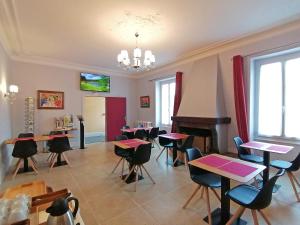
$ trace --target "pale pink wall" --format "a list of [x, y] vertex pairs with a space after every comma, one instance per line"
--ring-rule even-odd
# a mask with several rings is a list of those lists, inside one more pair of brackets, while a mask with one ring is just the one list
[[[135, 94], [136, 80], [124, 77], [114, 76], [111, 74], [111, 93], [96, 93], [80, 91], [79, 86], [79, 80], [80, 72], [89, 72], [87, 71], [79, 71], [50, 66], [14, 61], [12, 64], [12, 70], [13, 80], [19, 87], [20, 92], [17, 97], [16, 101], [13, 105], [12, 124], [14, 136], [18, 134], [18, 133], [23, 131], [24, 125], [24, 98], [30, 96], [34, 97], [36, 100], [37, 90], [42, 90], [63, 91], [65, 96], [65, 105], [64, 110], [43, 110], [35, 108], [35, 134], [46, 134], [55, 127], [54, 118], [62, 116], [67, 113], [75, 115], [82, 114], [83, 106], [83, 96], [121, 96], [127, 98], [127, 117], [130, 125], [132, 121], [136, 120], [136, 101]], [[78, 126], [78, 122], [75, 116], [76, 127]]]
[[10, 104], [7, 98], [4, 97], [4, 94], [11, 83], [10, 61], [2, 46], [0, 42], [0, 119], [1, 123], [0, 128], [0, 185], [8, 169], [12, 159], [11, 155], [12, 151], [12, 146], [5, 145], [3, 141], [11, 137], [11, 125], [10, 108]]
[[[225, 111], [232, 121], [228, 128], [228, 151], [235, 151], [232, 140], [233, 136], [237, 135], [237, 130], [235, 113], [233, 89], [233, 80], [232, 75], [233, 71], [232, 66], [232, 57], [235, 55], [246, 55], [261, 51], [275, 48], [286, 45], [290, 43], [300, 42], [300, 32], [299, 28], [294, 28], [296, 29], [283, 30], [270, 38], [270, 37], [258, 40], [249, 44], [245, 44], [230, 50], [226, 50], [221, 52], [213, 52], [212, 55], [218, 54], [219, 60], [219, 64], [220, 78], [223, 84], [224, 101]], [[155, 87], [154, 82], [149, 82], [150, 79], [156, 78], [167, 77], [177, 72], [175, 71], [182, 71], [184, 75], [183, 80], [183, 96], [187, 93], [192, 96], [185, 96], [185, 101], [190, 98], [195, 100], [192, 95], [198, 96], [203, 95], [207, 95], [211, 94], [199, 89], [195, 90], [192, 92], [186, 90], [191, 88], [187, 86], [188, 83], [200, 82], [202, 76], [204, 76], [202, 68], [199, 68], [199, 74], [191, 73], [193, 62], [183, 63], [171, 69], [160, 72], [152, 71], [153, 75], [141, 78], [138, 81], [138, 92], [137, 96], [146, 95], [150, 95], [152, 98], [151, 102], [152, 106], [151, 108], [146, 110], [144, 109], [138, 108], [138, 118], [146, 120], [155, 121], [155, 109], [154, 105]], [[279, 157], [291, 159], [299, 152], [299, 148], [297, 145], [296, 148], [292, 153]], [[205, 107], [194, 103], [193, 111], [196, 110], [201, 111], [201, 107]], [[187, 104], [193, 104], [192, 101]], [[209, 105], [208, 107], [213, 107]]]

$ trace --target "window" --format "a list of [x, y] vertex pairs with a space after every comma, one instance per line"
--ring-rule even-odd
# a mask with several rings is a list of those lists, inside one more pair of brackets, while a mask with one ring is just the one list
[[254, 123], [254, 137], [267, 137], [287, 139], [300, 139], [300, 102], [299, 98], [300, 94], [300, 52], [285, 54], [277, 56], [254, 60], [255, 73], [254, 76]]
[[169, 79], [157, 81], [157, 93], [156, 97], [157, 107], [157, 111], [156, 113], [159, 124], [163, 126], [167, 126], [171, 125], [172, 121], [171, 120], [171, 116], [173, 116], [173, 111], [175, 92], [175, 79], [173, 78], [169, 78]]

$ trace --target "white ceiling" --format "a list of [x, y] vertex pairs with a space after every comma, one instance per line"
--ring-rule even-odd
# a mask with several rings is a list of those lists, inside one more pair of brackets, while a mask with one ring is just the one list
[[145, 49], [151, 49], [156, 56], [157, 67], [161, 66], [176, 60], [192, 51], [214, 44], [268, 29], [300, 18], [300, 0], [201, 0], [112, 0], [2, 0], [0, 4], [0, 23], [3, 33], [2, 40], [12, 55], [22, 57], [95, 68], [102, 68], [106, 71], [112, 71], [123, 72], [117, 66], [116, 57], [121, 49], [131, 50], [135, 45], [134, 34], [137, 30], [140, 34], [139, 46]]

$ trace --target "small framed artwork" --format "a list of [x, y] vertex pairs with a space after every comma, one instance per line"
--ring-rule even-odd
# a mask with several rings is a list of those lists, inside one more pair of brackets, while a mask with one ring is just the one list
[[140, 99], [140, 107], [143, 108], [150, 108], [150, 97], [148, 96], [141, 96]]
[[64, 109], [64, 92], [56, 91], [38, 90], [37, 93], [37, 105], [38, 109]]

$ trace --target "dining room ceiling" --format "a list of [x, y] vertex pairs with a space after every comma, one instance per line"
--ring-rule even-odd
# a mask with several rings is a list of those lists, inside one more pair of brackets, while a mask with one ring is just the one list
[[0, 35], [2, 43], [13, 57], [35, 61], [78, 66], [78, 68], [94, 68], [109, 72], [122, 74], [122, 69], [117, 66], [117, 55], [122, 48], [131, 51], [135, 46], [135, 31], [140, 33], [139, 45], [143, 50], [150, 49], [156, 56], [156, 68], [179, 59], [190, 52], [215, 44], [269, 29], [299, 19], [300, 15], [300, 0], [253, 0], [249, 1], [233, 0], [222, 1], [218, 0], [154, 0], [150, 1], [140, 0], [116, 0], [112, 1], [102, 0], [2, 0], [0, 4]]

